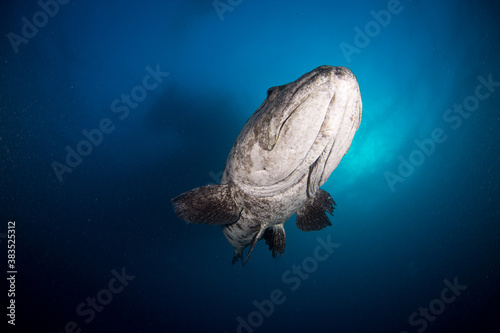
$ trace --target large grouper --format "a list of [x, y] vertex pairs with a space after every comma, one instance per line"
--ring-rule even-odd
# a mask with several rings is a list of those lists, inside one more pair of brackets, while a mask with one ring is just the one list
[[[267, 92], [267, 98], [248, 120], [238, 136], [228, 156], [220, 185], [209, 185], [196, 188], [172, 199], [174, 209], [177, 216], [190, 223], [221, 225], [225, 236], [234, 249], [233, 265], [239, 259], [245, 264], [258, 241], [264, 239], [275, 257], [283, 254], [285, 247], [285, 236], [284, 223], [296, 212], [296, 226], [303, 231], [320, 230], [331, 224], [326, 212], [333, 215], [335, 203], [329, 193], [319, 188], [324, 184], [349, 149], [355, 133], [359, 127], [362, 114], [362, 103], [358, 83], [352, 72], [344, 67], [320, 66], [305, 74], [295, 81], [281, 86], [271, 87]], [[244, 262], [243, 250], [251, 246]]]

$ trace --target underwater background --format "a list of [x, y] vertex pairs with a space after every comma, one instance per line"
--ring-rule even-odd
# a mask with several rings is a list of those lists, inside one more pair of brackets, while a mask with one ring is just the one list
[[[2, 264], [2, 332], [407, 332], [500, 332], [499, 152], [500, 148], [500, 9], [496, 1], [420, 1], [416, 0], [334, 1], [187, 0], [181, 1], [97, 1], [44, 0], [1, 3], [0, 84], [0, 241]], [[287, 237], [285, 254], [276, 261], [263, 241], [258, 243], [247, 265], [231, 265], [233, 250], [217, 226], [189, 225], [174, 215], [170, 200], [184, 191], [219, 181], [229, 150], [246, 120], [261, 104], [269, 87], [290, 82], [320, 65], [347, 66], [357, 76], [363, 101], [363, 119], [349, 151], [323, 187], [338, 204], [330, 227], [308, 234], [297, 229], [294, 216], [285, 225]], [[9, 273], [8, 258], [11, 235], [15, 235], [15, 272]], [[15, 322], [8, 306], [15, 300]]]

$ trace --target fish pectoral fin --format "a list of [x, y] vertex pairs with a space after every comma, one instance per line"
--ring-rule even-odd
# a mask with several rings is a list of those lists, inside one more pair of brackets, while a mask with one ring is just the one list
[[172, 200], [174, 210], [177, 216], [190, 223], [218, 225], [229, 224], [236, 222], [239, 218], [241, 210], [235, 202], [231, 195], [229, 185], [209, 185], [196, 188], [180, 195]]
[[284, 227], [280, 224], [281, 225], [277, 225], [267, 228], [264, 233], [263, 238], [265, 239], [266, 243], [269, 247], [269, 251], [271, 249], [273, 258], [276, 258], [278, 252], [280, 255], [283, 255], [285, 248], [285, 241], [286, 239]]
[[303, 231], [316, 231], [332, 225], [326, 213], [333, 215], [334, 207], [336, 205], [329, 193], [319, 188], [314, 197], [310, 198], [303, 207], [302, 207], [297, 211], [296, 224], [299, 229]]

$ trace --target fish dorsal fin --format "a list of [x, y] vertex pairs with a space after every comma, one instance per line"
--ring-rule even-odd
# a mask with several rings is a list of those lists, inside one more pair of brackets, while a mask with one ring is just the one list
[[296, 224], [299, 229], [303, 231], [316, 231], [332, 225], [326, 213], [333, 215], [334, 207], [336, 205], [329, 193], [319, 188], [314, 197], [310, 198], [303, 207], [302, 207], [297, 211]]
[[172, 200], [175, 212], [177, 216], [191, 223], [198, 223], [216, 225], [230, 224], [236, 222], [239, 218], [242, 209], [237, 205], [232, 196], [230, 187], [227, 185], [209, 185], [196, 188], [180, 195]]
[[265, 239], [266, 243], [269, 247], [269, 251], [271, 249], [273, 258], [276, 258], [278, 253], [280, 256], [283, 255], [285, 248], [285, 243], [286, 237], [284, 228], [282, 224], [280, 224], [267, 228], [264, 233], [263, 238]]

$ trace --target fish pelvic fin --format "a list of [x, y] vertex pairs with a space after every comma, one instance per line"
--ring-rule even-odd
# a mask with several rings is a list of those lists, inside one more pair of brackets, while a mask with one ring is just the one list
[[265, 228], [261, 227], [257, 233], [256, 232], [252, 239], [250, 248], [245, 260], [243, 263], [244, 266], [247, 263], [252, 252], [255, 247], [256, 243], [261, 239], [263, 234], [265, 230]]

